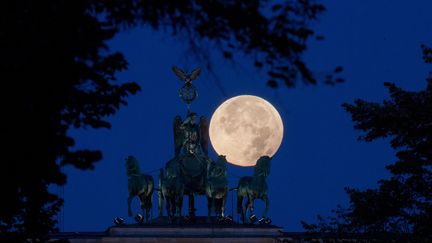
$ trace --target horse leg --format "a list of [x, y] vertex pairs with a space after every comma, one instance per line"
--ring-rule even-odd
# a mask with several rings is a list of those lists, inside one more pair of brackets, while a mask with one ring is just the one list
[[159, 217], [162, 217], [163, 215], [163, 200], [164, 200], [163, 196], [162, 189], [159, 189], [158, 194], [158, 209]]
[[148, 220], [149, 215], [147, 215], [147, 207], [146, 203], [147, 199], [145, 194], [144, 193], [139, 195], [140, 202], [142, 213], [146, 221]]
[[176, 200], [175, 205], [176, 205], [175, 210], [176, 210], [175, 215], [179, 217], [181, 217], [182, 213], [181, 210], [182, 212], [183, 196], [184, 195], [180, 195], [180, 194], [176, 196]]
[[220, 203], [221, 205], [220, 199], [214, 198], [213, 201], [213, 209], [215, 213], [215, 214], [218, 218], [220, 215]]
[[150, 218], [150, 214], [152, 206], [152, 195], [150, 194], [151, 195], [147, 195], [145, 199], [146, 215], [146, 222], [148, 222]]
[[227, 192], [226, 192], [221, 200], [221, 206], [220, 208], [221, 212], [221, 216], [224, 217], [225, 217], [224, 212], [224, 210], [227, 198]]
[[131, 204], [133, 197], [132, 195], [129, 195], [128, 199], [127, 203], [128, 201], [128, 216], [131, 217], [132, 217], [133, 214], [131, 208]]
[[212, 202], [213, 199], [211, 197], [207, 196], [207, 200], [208, 212], [208, 218], [209, 220], [211, 216]]
[[167, 210], [168, 219], [170, 223], [172, 222], [171, 207], [171, 199], [170, 197], [166, 197], [166, 212]]
[[250, 199], [248, 196], [245, 205], [244, 203], [245, 215], [245, 222], [248, 223], [249, 223], [249, 219], [250, 213], [251, 215], [249, 204], [250, 206]]
[[263, 196], [263, 200], [265, 203], [265, 207], [264, 212], [262, 218], [266, 218], [267, 216], [267, 214], [269, 206], [269, 199], [267, 195], [265, 195]]
[[248, 207], [250, 214], [250, 219], [252, 223], [253, 223], [253, 222], [256, 217], [254, 214], [254, 199], [252, 195], [248, 195]]
[[183, 183], [182, 185], [181, 183], [178, 189], [178, 193], [177, 191], [179, 198], [179, 214], [181, 218], [182, 216], [183, 205], [184, 199], [185, 191]]
[[176, 200], [175, 196], [172, 196], [170, 200], [171, 201], [170, 204], [170, 214], [172, 218], [176, 216]]
[[159, 217], [162, 217], [163, 215], [163, 208], [164, 192], [165, 184], [163, 187], [164, 175], [164, 170], [162, 169], [161, 168], [159, 173], [158, 188], [158, 211]]
[[212, 208], [214, 206], [212, 206], [214, 202], [214, 199], [209, 196], [206, 196], [207, 200], [207, 207], [208, 211], [207, 218], [207, 223], [211, 223], [212, 221], [211, 222]]
[[194, 201], [194, 197], [193, 193], [190, 193], [189, 196], [189, 215], [191, 218], [195, 217], [195, 212]]
[[240, 214], [241, 214], [241, 219], [244, 224], [245, 221], [245, 212], [243, 206], [243, 196], [239, 195], [237, 197], [237, 213]]
[[179, 213], [180, 217], [182, 217], [182, 213], [183, 201], [183, 195], [184, 197], [183, 193], [183, 191], [180, 195], [179, 202]]
[[244, 212], [243, 219], [243, 223], [246, 223], [244, 224], [248, 223], [248, 211], [250, 214], [249, 209], [249, 207], [250, 201], [248, 196], [247, 199], [243, 207]]

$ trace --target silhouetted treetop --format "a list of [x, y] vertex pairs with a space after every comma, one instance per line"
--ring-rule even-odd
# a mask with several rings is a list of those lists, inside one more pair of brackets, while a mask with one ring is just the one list
[[[102, 15], [105, 23], [114, 26], [134, 26], [138, 24], [150, 25], [153, 29], [163, 29], [169, 31], [173, 34], [184, 36], [191, 46], [196, 47], [195, 51], [204, 51], [197, 42], [210, 40], [216, 48], [220, 50], [226, 59], [233, 59], [239, 51], [252, 57], [255, 68], [266, 70], [268, 76], [268, 86], [275, 88], [281, 83], [291, 87], [295, 85], [296, 81], [300, 78], [307, 84], [314, 84], [318, 81], [302, 59], [302, 55], [306, 48], [306, 42], [314, 33], [309, 25], [325, 10], [324, 6], [311, 0], [282, 1], [278, 2], [268, 1], [207, 1], [203, 0], [189, 1], [145, 1], [141, 0], [125, 1], [118, 0], [107, 2], [94, 1], [93, 11]], [[342, 70], [331, 73], [324, 83], [332, 84], [344, 81], [340, 77], [336, 82], [333, 76]]]
[[[391, 83], [384, 83], [390, 94], [390, 100], [383, 101], [383, 104], [367, 102], [362, 100], [357, 100], [352, 104], [344, 104], [345, 109], [352, 114], [353, 121], [355, 122], [355, 128], [366, 132], [365, 136], [359, 138], [368, 141], [383, 137], [391, 137], [390, 143], [393, 148], [398, 150], [397, 156], [399, 160], [396, 164], [389, 166], [390, 171], [395, 174], [408, 173], [424, 173], [422, 168], [413, 169], [418, 166], [428, 166], [432, 159], [432, 80], [428, 79], [427, 87], [424, 91], [414, 92], [405, 91]], [[404, 165], [403, 169], [399, 168], [402, 163]], [[410, 169], [407, 172], [407, 165]]]
[[[305, 229], [313, 231], [346, 233], [351, 232], [376, 233], [393, 233], [389, 235], [384, 234], [381, 240], [386, 243], [392, 240], [398, 242], [432, 242], [432, 236], [432, 88], [432, 76], [428, 75], [426, 89], [418, 91], [406, 91], [391, 83], [385, 83], [391, 97], [381, 103], [369, 102], [359, 99], [352, 104], [344, 103], [343, 107], [351, 114], [355, 128], [366, 133], [358, 139], [366, 141], [372, 141], [379, 138], [390, 137], [390, 146], [396, 150], [397, 161], [385, 167], [391, 172], [391, 178], [379, 180], [379, 188], [363, 190], [346, 188], [350, 201], [349, 208], [339, 208], [334, 211], [335, 215], [325, 219], [319, 216], [317, 224], [308, 224], [303, 222]], [[432, 49], [423, 45], [423, 60], [427, 63], [432, 63]]]
[[61, 170], [62, 165], [69, 164], [81, 169], [94, 169], [94, 163], [102, 158], [101, 152], [87, 149], [78, 150], [73, 148], [74, 140], [66, 134], [71, 126], [78, 127], [88, 126], [96, 128], [110, 126], [106, 118], [117, 111], [122, 104], [126, 104], [126, 97], [137, 92], [141, 88], [135, 83], [117, 83], [116, 73], [127, 68], [127, 63], [122, 54], [110, 52], [106, 44], [119, 30], [106, 25], [88, 12], [89, 1], [2, 1], [0, 9], [0, 70], [4, 95], [2, 95], [5, 146], [0, 165], [0, 182], [5, 188], [2, 192], [2, 207], [0, 207], [0, 232], [17, 232], [17, 241], [27, 238], [44, 240], [48, 232], [56, 229], [56, 221], [53, 217], [59, 209], [63, 201], [48, 190], [49, 185], [54, 184], [63, 185], [66, 181], [66, 176]]

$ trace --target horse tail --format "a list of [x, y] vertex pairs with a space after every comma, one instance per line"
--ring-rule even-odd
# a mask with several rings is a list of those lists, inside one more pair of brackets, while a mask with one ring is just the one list
[[148, 192], [147, 196], [150, 197], [152, 196], [155, 186], [154, 180], [152, 176], [148, 175], [146, 175], [148, 183], [147, 187], [148, 185], [147, 192]]
[[160, 192], [162, 192], [162, 186], [164, 178], [164, 171], [165, 170], [161, 169], [160, 170], [158, 181], [158, 187]]
[[242, 213], [243, 209], [242, 210], [243, 197], [242, 195], [238, 195], [237, 198], [237, 212], [238, 214]]

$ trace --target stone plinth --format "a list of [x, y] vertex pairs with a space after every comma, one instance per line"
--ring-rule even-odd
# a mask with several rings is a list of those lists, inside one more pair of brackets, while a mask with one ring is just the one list
[[185, 227], [178, 226], [174, 227], [126, 227], [128, 228], [113, 227], [109, 229], [108, 234], [110, 236], [177, 236], [181, 237], [188, 236], [209, 236], [213, 237], [222, 236], [273, 236], [278, 235], [280, 229], [276, 228], [272, 228], [268, 227], [264, 228], [248, 227]]
[[199, 219], [194, 223], [172, 224], [158, 223], [138, 225], [137, 224], [131, 225], [113, 226], [109, 228], [104, 232], [98, 233], [65, 233], [53, 235], [53, 238], [60, 239], [67, 239], [73, 243], [79, 243], [83, 242], [90, 243], [103, 243], [108, 242], [112, 243], [121, 242], [184, 242], [274, 242], [283, 234], [280, 227], [275, 226], [259, 225], [226, 224], [208, 223]]

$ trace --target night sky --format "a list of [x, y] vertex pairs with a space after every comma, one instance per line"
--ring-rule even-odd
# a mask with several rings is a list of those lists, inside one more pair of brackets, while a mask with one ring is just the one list
[[[342, 109], [341, 104], [358, 98], [380, 102], [388, 96], [382, 82], [389, 81], [409, 90], [418, 90], [425, 87], [425, 79], [428, 69], [421, 59], [421, 43], [432, 43], [432, 1], [387, 1], [358, 0], [354, 1], [323, 1], [328, 10], [312, 26], [316, 33], [327, 38], [323, 41], [311, 40], [304, 59], [320, 78], [340, 64], [344, 69], [343, 76], [347, 81], [334, 87], [325, 85], [307, 86], [300, 82], [293, 90], [284, 87], [274, 90], [265, 85], [266, 75], [252, 68], [250, 60], [239, 54], [235, 56], [235, 62], [227, 62], [216, 52], [210, 52], [216, 78], [203, 68], [200, 76], [194, 83], [198, 89], [199, 97], [191, 106], [192, 110], [209, 119], [216, 108], [226, 99], [241, 94], [257, 95], [271, 102], [281, 114], [284, 124], [284, 139], [272, 162], [271, 174], [268, 178], [270, 203], [269, 216], [275, 224], [283, 227], [287, 231], [302, 231], [300, 220], [314, 222], [317, 214], [328, 215], [338, 204], [347, 205], [347, 197], [343, 189], [347, 186], [363, 189], [377, 186], [376, 181], [389, 175], [384, 166], [395, 161], [394, 152], [388, 145], [388, 140], [380, 140], [370, 143], [356, 141], [361, 132], [354, 130], [349, 114]], [[186, 116], [186, 106], [178, 97], [178, 89], [183, 85], [170, 69], [174, 65], [190, 70], [203, 64], [189, 52], [186, 40], [161, 32], [152, 31], [147, 27], [123, 32], [109, 43], [111, 50], [123, 52], [130, 64], [128, 70], [118, 75], [121, 81], [135, 81], [141, 85], [143, 91], [128, 99], [129, 105], [123, 108], [113, 117], [109, 119], [112, 125], [110, 130], [79, 129], [69, 131], [76, 140], [76, 148], [100, 149], [103, 153], [103, 160], [98, 163], [95, 170], [85, 172], [69, 167], [64, 168], [69, 178], [65, 187], [53, 189], [64, 197], [65, 203], [60, 228], [66, 231], [101, 231], [112, 225], [112, 219], [118, 216], [125, 217], [130, 224], [134, 220], [127, 218], [127, 181], [124, 158], [129, 155], [137, 156], [143, 171], [151, 173], [157, 182], [158, 169], [173, 157], [172, 122], [175, 115]], [[251, 175], [252, 169], [229, 165], [228, 171], [231, 188], [235, 186], [240, 176]], [[207, 215], [205, 196], [196, 198], [197, 215]], [[256, 212], [260, 218], [263, 206], [262, 201], [256, 201]], [[157, 216], [157, 197], [155, 192], [153, 199], [153, 216]], [[232, 201], [230, 193], [226, 209], [227, 214], [232, 214]], [[135, 213], [140, 209], [136, 198], [133, 205]], [[187, 197], [182, 211], [187, 212]], [[217, 157], [211, 148], [211, 158]]]

